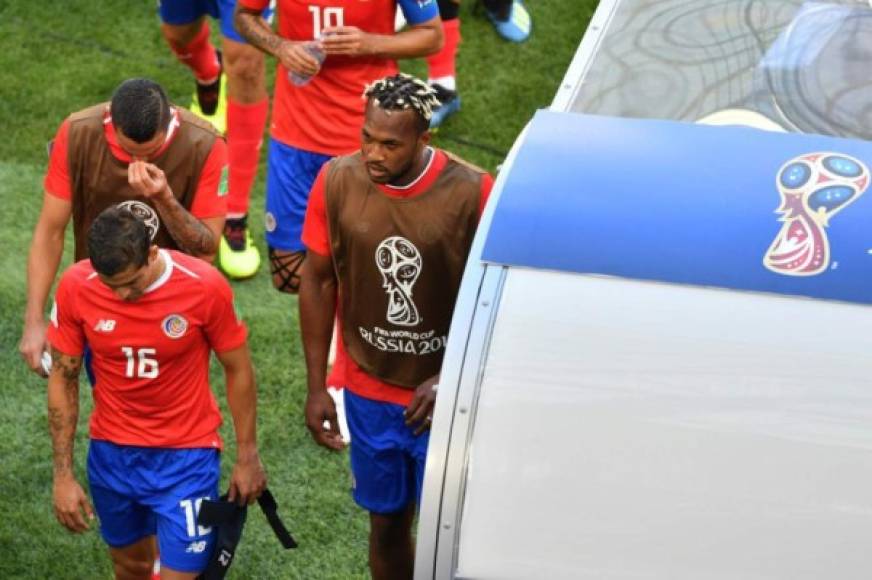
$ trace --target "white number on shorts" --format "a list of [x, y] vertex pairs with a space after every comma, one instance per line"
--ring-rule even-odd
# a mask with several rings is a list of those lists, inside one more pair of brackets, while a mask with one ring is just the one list
[[209, 499], [209, 495], [194, 500], [188, 499], [180, 501], [179, 504], [185, 514], [188, 537], [194, 537], [208, 535], [211, 531], [212, 527], [204, 527], [196, 524], [196, 516], [199, 512], [203, 499]]
[[313, 38], [316, 39], [320, 37], [323, 28], [344, 26], [344, 8], [340, 7], [325, 7], [310, 5], [308, 10], [312, 13], [313, 21]]
[[153, 348], [141, 348], [135, 351], [132, 347], [123, 346], [121, 349], [127, 359], [125, 376], [129, 378], [134, 377], [152, 379], [158, 377], [159, 371], [158, 361], [154, 357], [157, 351]]

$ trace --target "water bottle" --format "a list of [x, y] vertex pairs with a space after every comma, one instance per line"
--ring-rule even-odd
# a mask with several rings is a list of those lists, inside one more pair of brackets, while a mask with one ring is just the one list
[[[323, 50], [318, 41], [309, 41], [303, 45], [304, 50], [318, 61], [319, 68], [326, 58], [326, 54]], [[295, 72], [289, 71], [289, 77], [292, 83], [297, 86], [303, 86], [309, 83], [313, 75], [302, 75]]]

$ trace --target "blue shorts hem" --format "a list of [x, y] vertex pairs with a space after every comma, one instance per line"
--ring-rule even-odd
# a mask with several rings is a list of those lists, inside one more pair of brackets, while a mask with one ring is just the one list
[[[158, 13], [160, 18], [163, 23], [176, 26], [183, 26], [192, 23], [205, 16], [210, 16], [219, 22], [221, 36], [242, 44], [249, 44], [235, 29], [234, 16], [235, 0], [163, 0], [159, 2]], [[265, 9], [261, 16], [267, 20], [271, 19], [272, 7]]]
[[156, 535], [156, 532], [140, 534], [131, 536], [132, 539], [120, 541], [107, 537], [101, 530], [100, 534], [104, 542], [110, 547], [116, 549], [122, 549], [138, 542], [145, 538]]
[[[161, 568], [168, 568], [181, 573], [201, 573], [207, 568], [209, 561], [208, 557], [202, 565], [193, 566], [176, 565], [179, 563], [173, 561], [171, 557], [168, 560], [167, 555], [160, 555]], [[211, 550], [209, 555], [211, 558]]]
[[358, 506], [368, 512], [380, 515], [392, 515], [404, 511], [410, 502], [403, 503], [395, 507], [382, 505], [374, 505], [378, 502], [369, 502], [359, 497], [356, 492], [352, 492], [352, 499]]

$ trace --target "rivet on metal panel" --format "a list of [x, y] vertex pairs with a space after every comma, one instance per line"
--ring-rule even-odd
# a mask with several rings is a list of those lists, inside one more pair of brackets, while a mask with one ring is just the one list
[[467, 410], [469, 410], [465, 407], [460, 407], [459, 410], [460, 413], [463, 414], [467, 413]]
[[600, 28], [601, 27], [593, 25], [595, 26], [590, 26], [589, 29], [593, 31], [596, 31], [600, 29]]
[[488, 307], [490, 303], [489, 302], [488, 300], [483, 300], [481, 303], [482, 307]]
[[450, 530], [452, 526], [451, 523], [445, 523], [444, 522], [443, 527], [445, 530]]

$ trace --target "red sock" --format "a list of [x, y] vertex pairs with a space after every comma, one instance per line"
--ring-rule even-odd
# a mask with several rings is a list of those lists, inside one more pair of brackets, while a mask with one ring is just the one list
[[257, 103], [245, 105], [228, 98], [227, 113], [227, 136], [229, 168], [230, 168], [229, 181], [228, 214], [245, 214], [248, 210], [252, 185], [256, 175], [263, 134], [268, 112], [269, 100], [266, 98]]
[[428, 76], [432, 79], [442, 77], [455, 77], [456, 57], [458, 47], [461, 41], [460, 26], [460, 18], [444, 21], [443, 26], [444, 44], [442, 49], [434, 55], [427, 57], [428, 71]]
[[216, 51], [210, 40], [210, 29], [208, 23], [204, 22], [199, 33], [187, 46], [181, 46], [168, 41], [169, 46], [179, 60], [193, 71], [195, 78], [201, 82], [213, 82], [219, 75], [221, 70]]

